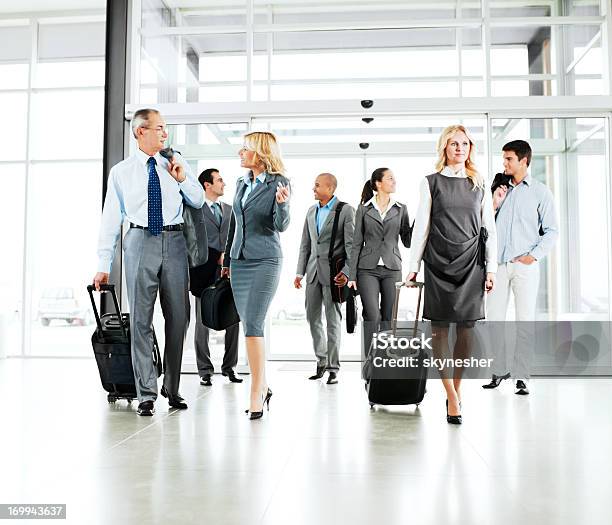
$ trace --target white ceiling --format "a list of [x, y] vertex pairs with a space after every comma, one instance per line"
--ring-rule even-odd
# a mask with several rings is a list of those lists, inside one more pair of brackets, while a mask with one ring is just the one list
[[98, 10], [106, 8], [106, 0], [22, 0], [18, 1], [12, 0], [0, 0], [0, 18], [2, 18], [2, 14], [28, 13], [35, 12], [48, 12], [57, 11], [76, 10], [80, 11], [94, 9]]

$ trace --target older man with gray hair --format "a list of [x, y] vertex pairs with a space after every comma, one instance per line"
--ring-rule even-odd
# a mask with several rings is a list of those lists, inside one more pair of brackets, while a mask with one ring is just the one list
[[130, 312], [131, 351], [137, 393], [139, 402], [138, 415], [153, 416], [157, 390], [157, 375], [152, 356], [153, 334], [152, 326], [154, 307], [158, 292], [165, 321], [164, 381], [161, 391], [173, 408], [186, 409], [186, 404], [178, 391], [180, 379], [183, 345], [189, 320], [188, 275], [187, 249], [183, 232], [183, 202], [195, 208], [201, 208], [204, 201], [204, 192], [185, 161], [177, 153], [169, 160], [160, 155], [168, 136], [165, 122], [159, 112], [153, 109], [140, 109], [135, 113], [131, 124], [133, 134], [139, 144], [136, 152], [116, 165], [110, 170], [98, 241], [98, 272], [93, 279], [96, 289], [108, 281], [116, 246], [124, 219], [128, 219], [130, 226], [123, 241], [125, 274]]

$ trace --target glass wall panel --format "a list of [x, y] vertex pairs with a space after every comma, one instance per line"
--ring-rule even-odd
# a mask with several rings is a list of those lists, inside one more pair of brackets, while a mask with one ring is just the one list
[[36, 160], [73, 159], [96, 159], [102, 157], [104, 116], [104, 91], [102, 89], [89, 91], [70, 90], [54, 91], [39, 91], [32, 95], [32, 116], [31, 139], [32, 159]]
[[317, 0], [313, 2], [296, 3], [289, 0], [255, 0], [255, 14], [262, 16], [268, 15], [273, 17], [274, 23], [279, 24], [306, 23], [334, 23], [343, 22], [350, 23], [363, 22], [392, 21], [403, 22], [419, 20], [449, 20], [459, 18], [476, 18], [481, 16], [481, 0], [451, 0], [443, 2], [426, 2], [422, 0], [408, 0], [377, 3], [366, 0], [358, 0], [348, 3], [343, 0]]
[[0, 106], [2, 110], [4, 125], [0, 126], [0, 144], [2, 144], [4, 152], [2, 160], [12, 161], [25, 160], [26, 154], [27, 124], [27, 117], [28, 113], [27, 108], [27, 93], [2, 93], [0, 90]]
[[[606, 93], [602, 75], [604, 64], [601, 49], [601, 29], [599, 25], [565, 25], [555, 26], [492, 27], [492, 45], [490, 52], [492, 83], [492, 96], [544, 96], [567, 95], [601, 95]], [[511, 77], [537, 75], [538, 77], [515, 79]], [[550, 78], [541, 78], [542, 74]]]
[[[462, 46], [461, 74], [466, 81], [482, 79], [484, 64], [479, 30], [446, 28], [432, 29], [411, 29], [399, 30], [284, 32], [274, 34], [271, 76], [271, 99], [278, 100], [357, 98], [412, 98], [457, 96], [459, 92], [459, 67], [458, 44]], [[473, 86], [472, 91], [479, 95], [481, 90]]]
[[91, 87], [96, 86], [103, 87], [105, 80], [105, 61], [103, 60], [97, 60], [57, 62], [41, 62], [37, 64], [36, 71], [36, 77], [34, 80], [34, 87], [39, 88], [78, 87]]
[[[1, 64], [0, 62], [0, 90], [7, 89], [26, 89], [28, 85], [29, 64], [25, 63], [9, 63]], [[2, 107], [6, 107], [3, 104]]]
[[12, 45], [4, 45], [0, 46], [0, 61], [21, 61], [19, 62], [29, 61], [31, 54], [31, 42], [32, 42], [30, 26], [10, 26], [6, 27], [0, 27], [0, 41], [5, 42], [10, 42]]
[[22, 290], [24, 229], [23, 224], [25, 200], [25, 164], [15, 164], [1, 163], [0, 168], [0, 223], [9, 226], [3, 230], [3, 243], [4, 247], [0, 259], [0, 355], [20, 355], [22, 351], [21, 334], [21, 321], [23, 317]]
[[31, 275], [31, 355], [91, 356], [91, 349], [88, 343], [92, 331], [93, 315], [86, 288], [95, 273], [97, 264], [97, 241], [100, 218], [100, 197], [102, 166], [101, 162], [85, 163], [36, 163], [31, 166], [28, 202], [28, 242], [27, 253]]
[[[179, 88], [185, 89], [185, 102], [208, 102], [241, 101], [246, 100], [246, 84], [235, 86], [213, 85], [218, 82], [246, 82], [246, 34], [211, 34], [209, 35], [193, 35], [188, 37], [174, 36], [143, 37], [140, 68], [141, 104], [145, 101], [162, 103], [179, 101]], [[254, 65], [254, 79], [263, 79], [267, 77], [266, 60], [259, 60]]]
[[96, 22], [81, 21], [73, 23], [58, 23], [40, 24], [38, 32], [38, 57], [39, 61], [50, 60], [58, 60], [92, 58], [105, 57], [105, 39], [106, 29], [104, 21]]
[[601, 95], [606, 93], [602, 74], [604, 66], [601, 44], [601, 26], [564, 26], [560, 29], [565, 47], [565, 57], [564, 66], [566, 71], [565, 88], [565, 95]]
[[557, 16], [598, 16], [601, 14], [600, 7], [600, 0], [493, 0], [489, 0], [490, 11], [491, 17], [534, 17]]
[[142, 0], [141, 23], [144, 29], [163, 27], [196, 26], [204, 27], [209, 26], [237, 26], [246, 24], [246, 0], [238, 0], [230, 2], [223, 0], [203, 0], [196, 2], [181, 3], [185, 6], [178, 10], [170, 7], [176, 2], [164, 2], [160, 0]]

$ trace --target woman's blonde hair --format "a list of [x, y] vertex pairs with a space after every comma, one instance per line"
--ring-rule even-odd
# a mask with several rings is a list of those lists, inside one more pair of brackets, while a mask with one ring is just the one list
[[244, 142], [248, 150], [255, 151], [254, 161], [257, 162], [261, 161], [265, 167], [265, 171], [270, 174], [285, 174], [285, 168], [281, 156], [280, 148], [274, 133], [263, 131], [249, 132], [244, 137]]
[[457, 132], [463, 132], [469, 140], [470, 146], [470, 150], [465, 163], [465, 171], [467, 176], [471, 181], [475, 189], [480, 188], [484, 190], [485, 184], [484, 178], [477, 170], [474, 161], [475, 147], [475, 143], [467, 129], [462, 125], [452, 125], [445, 128], [442, 132], [437, 142], [438, 160], [436, 166], [436, 171], [439, 172], [447, 165], [448, 159], [446, 153], [446, 148], [451, 137]]

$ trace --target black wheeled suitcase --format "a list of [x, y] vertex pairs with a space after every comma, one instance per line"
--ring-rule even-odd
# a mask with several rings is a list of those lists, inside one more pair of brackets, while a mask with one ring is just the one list
[[[109, 403], [113, 403], [119, 399], [125, 399], [129, 402], [137, 398], [131, 353], [129, 314], [122, 314], [118, 301], [114, 285], [101, 285], [100, 289], [101, 293], [111, 293], [116, 312], [115, 314], [108, 313], [100, 316], [93, 297], [95, 287], [90, 284], [87, 288], [96, 320], [97, 328], [92, 335], [92, 344], [103, 387], [108, 394], [107, 398]], [[153, 360], [159, 376], [162, 372], [162, 364], [158, 344], [153, 331]]]
[[[424, 365], [424, 361], [427, 355], [424, 349], [402, 351], [379, 348], [374, 349], [372, 343], [364, 364], [363, 375], [366, 382], [365, 386], [371, 408], [378, 404], [383, 405], [407, 405], [414, 404], [418, 406], [425, 396], [428, 371]], [[378, 332], [388, 336], [392, 335], [397, 338], [421, 338], [422, 330], [418, 325], [423, 283], [419, 282], [412, 282], [408, 284], [397, 281], [393, 312], [392, 330]], [[410, 327], [397, 327], [397, 320], [400, 290], [404, 286], [418, 288], [418, 299], [414, 325]], [[415, 358], [416, 366], [409, 369], [386, 372], [377, 374], [373, 363], [377, 356], [381, 358], [388, 358], [411, 357]]]

